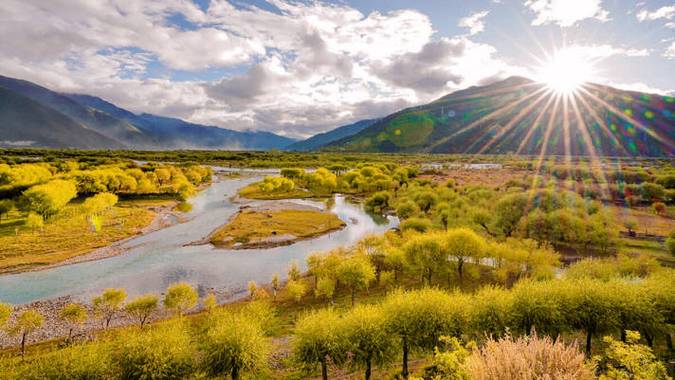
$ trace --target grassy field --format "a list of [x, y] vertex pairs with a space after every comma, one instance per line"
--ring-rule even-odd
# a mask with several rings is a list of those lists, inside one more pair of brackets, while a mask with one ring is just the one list
[[156, 214], [147, 208], [165, 205], [166, 201], [155, 200], [151, 201], [124, 201], [101, 217], [102, 224], [99, 231], [95, 231], [92, 227], [86, 216], [82, 213], [78, 204], [70, 204], [59, 214], [46, 222], [43, 229], [33, 231], [24, 225], [24, 217], [17, 212], [12, 213], [0, 222], [0, 273], [28, 270], [42, 266], [58, 263], [90, 252], [94, 249], [107, 246], [114, 242], [136, 234], [151, 223]]
[[274, 210], [270, 211], [245, 211], [238, 214], [226, 225], [216, 232], [210, 239], [215, 246], [228, 247], [238, 243], [245, 245], [252, 245], [263, 244], [271, 238], [292, 235], [293, 240], [297, 240], [317, 236], [341, 228], [345, 225], [336, 215], [327, 212], [307, 210]]

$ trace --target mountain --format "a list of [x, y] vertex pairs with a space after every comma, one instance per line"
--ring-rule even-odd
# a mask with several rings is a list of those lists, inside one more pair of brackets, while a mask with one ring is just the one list
[[191, 123], [176, 118], [164, 117], [145, 113], [138, 115], [97, 97], [79, 94], [68, 94], [69, 98], [83, 105], [106, 113], [131, 124], [147, 135], [153, 136], [157, 145], [163, 149], [211, 149], [246, 150], [253, 149], [258, 150], [281, 149], [297, 141], [268, 132], [259, 131], [253, 132], [242, 132], [222, 128]]
[[332, 142], [354, 135], [378, 121], [380, 119], [369, 119], [355, 122], [355, 123], [336, 128], [327, 132], [317, 134], [307, 139], [295, 143], [285, 148], [285, 150], [294, 151], [311, 151], [316, 150]]
[[511, 77], [489, 85], [473, 87], [447, 95], [430, 103], [402, 110], [384, 118], [354, 135], [332, 142], [322, 149], [332, 151], [378, 152], [476, 153], [491, 154], [515, 153], [533, 155], [566, 155], [643, 156], [670, 156], [675, 154], [675, 101], [674, 97], [620, 90], [596, 84], [585, 84], [573, 94], [566, 96], [554, 94], [543, 84], [520, 77]]
[[[87, 95], [58, 93], [28, 81], [0, 76], [0, 89], [3, 89], [3, 98], [12, 99], [3, 102], [3, 123], [0, 127], [0, 142], [5, 146], [14, 146], [34, 142], [32, 146], [113, 149], [225, 149], [256, 150], [281, 149], [295, 142], [294, 140], [267, 132], [241, 132], [222, 128], [191, 123], [179, 119], [147, 114], [138, 115], [99, 98]], [[40, 111], [35, 115], [26, 114], [39, 105]], [[86, 130], [81, 137], [70, 134], [82, 129]], [[30, 139], [16, 140], [18, 136], [30, 136]], [[57, 136], [57, 131], [64, 134]], [[14, 105], [17, 109], [9, 109]], [[91, 137], [96, 136], [95, 142]]]
[[118, 119], [102, 111], [84, 106], [64, 95], [27, 81], [0, 76], [0, 86], [30, 99], [59, 112], [80, 124], [98, 132], [107, 137], [118, 141], [123, 145], [132, 145], [139, 148], [148, 148], [155, 145], [151, 136], [146, 135], [128, 122]]
[[29, 98], [4, 88], [0, 86], [0, 147], [23, 147], [27, 146], [38, 147], [93, 149], [103, 149], [110, 148], [117, 149], [124, 148], [122, 144], [82, 125], [67, 116], [41, 104]]

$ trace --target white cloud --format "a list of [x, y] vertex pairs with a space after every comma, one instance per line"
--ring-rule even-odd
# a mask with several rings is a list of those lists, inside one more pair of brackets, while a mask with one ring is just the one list
[[673, 41], [664, 53], [664, 57], [665, 57], [672, 60], [673, 59], [675, 59], [675, 41]]
[[572, 26], [578, 22], [587, 19], [595, 19], [604, 22], [609, 20], [609, 12], [602, 8], [601, 0], [527, 0], [523, 4], [536, 14], [536, 18], [532, 21], [532, 25], [557, 24], [564, 27]]
[[666, 6], [659, 8], [656, 10], [651, 12], [644, 9], [640, 11], [636, 14], [638, 21], [642, 22], [647, 20], [668, 19], [672, 19], [675, 14], [675, 4], [670, 6]]
[[572, 50], [576, 55], [584, 58], [587, 60], [594, 60], [607, 58], [613, 56], [642, 57], [649, 56], [650, 52], [649, 49], [641, 49], [617, 47], [607, 44], [579, 45], [572, 45], [567, 47], [566, 50]]
[[482, 12], [477, 12], [466, 17], [460, 19], [458, 26], [463, 27], [469, 28], [470, 35], [474, 35], [483, 31], [485, 28], [484, 18], [489, 14], [489, 11], [480, 11]]
[[608, 82], [607, 85], [616, 88], [630, 91], [634, 91], [654, 94], [665, 95], [671, 95], [675, 94], [675, 90], [666, 90], [658, 88], [652, 87], [646, 84], [641, 82], [627, 83], [618, 83]]

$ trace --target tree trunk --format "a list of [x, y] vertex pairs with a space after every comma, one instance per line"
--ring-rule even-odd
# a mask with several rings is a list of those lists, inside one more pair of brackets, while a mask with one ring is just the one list
[[328, 380], [328, 370], [327, 366], [326, 359], [325, 357], [320, 361], [321, 365], [321, 368], [322, 380]]
[[351, 292], [351, 306], [354, 307], [355, 303], [355, 294], [356, 290], [354, 287]]
[[372, 354], [369, 354], [367, 358], [366, 359], [366, 365], [365, 376], [365, 380], [370, 380], [371, 375], [372, 361]]
[[235, 365], [232, 367], [231, 374], [232, 380], [238, 380], [239, 378], [239, 369], [237, 365]]
[[626, 330], [622, 328], [620, 334], [620, 338], [623, 343], [627, 342], [626, 341], [627, 336], [626, 335]]
[[407, 337], [403, 337], [403, 348], [402, 369], [402, 375], [404, 379], [408, 379], [409, 375], [408, 370], [408, 353], [409, 349], [408, 344]]
[[671, 354], [673, 353], [673, 345], [672, 338], [669, 332], [667, 332], [664, 334], [664, 338], [668, 349]]
[[27, 332], [23, 332], [22, 336], [21, 345], [21, 351], [22, 361], [25, 355], [25, 346], [27, 334]]
[[652, 348], [653, 348], [653, 338], [650, 333], [645, 332], [644, 334], [645, 340], [646, 340], [649, 347]]
[[431, 268], [428, 269], [427, 278], [427, 282], [429, 286], [431, 286], [431, 282], [433, 273]]
[[462, 258], [458, 260], [458, 271], [459, 281], [460, 285], [462, 283], [463, 275], [463, 267], [464, 263], [463, 258]]
[[72, 335], [73, 329], [71, 326], [69, 329], [68, 342], [71, 342], [72, 340]]
[[589, 360], [591, 356], [591, 352], [592, 334], [593, 336], [592, 330], [589, 329], [587, 332], [586, 337], [586, 348], [585, 350], [587, 358], [589, 358]]

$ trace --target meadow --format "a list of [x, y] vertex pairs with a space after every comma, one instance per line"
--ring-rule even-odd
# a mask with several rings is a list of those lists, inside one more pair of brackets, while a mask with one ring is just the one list
[[[112, 227], [131, 212], [149, 212], [137, 202], [160, 197], [189, 202], [190, 194], [211, 178], [210, 172], [195, 163], [227, 166], [280, 167], [279, 175], [270, 175], [241, 189], [238, 197], [276, 201], [301, 198], [329, 201], [333, 193], [347, 194], [373, 214], [398, 216], [401, 225], [379, 236], [368, 236], [356, 244], [310, 255], [302, 272], [299, 263], [290, 261], [286, 272], [273, 275], [266, 284], [250, 282], [246, 298], [226, 303], [214, 293], [200, 292], [188, 283], [174, 283], [164, 293], [128, 298], [124, 289], [108, 289], [88, 302], [67, 304], [59, 314], [63, 324], [71, 327], [69, 335], [38, 343], [31, 339], [45, 322], [37, 308], [0, 306], [0, 323], [18, 344], [4, 350], [0, 357], [0, 373], [8, 379], [95, 378], [109, 379], [314, 378], [531, 379], [666, 379], [674, 374], [672, 337], [675, 320], [675, 222], [675, 171], [668, 160], [601, 160], [500, 156], [357, 155], [233, 152], [151, 152], [142, 163], [133, 162], [145, 152], [122, 152], [121, 157], [111, 161], [98, 152], [17, 150], [6, 156], [0, 173], [14, 173], [3, 189], [15, 205], [4, 223], [20, 227], [27, 239], [45, 234], [32, 244], [49, 246], [50, 237], [76, 216], [85, 222], [98, 215], [103, 222], [99, 243], [105, 234], [127, 234]], [[134, 194], [103, 180], [104, 186], [93, 186], [74, 174], [83, 171], [112, 170], [136, 178], [137, 190], [141, 179], [157, 178], [153, 192]], [[76, 193], [55, 209], [27, 200], [39, 190], [49, 195], [51, 189], [37, 187], [71, 179]], [[265, 232], [263, 217], [232, 224], [238, 237]], [[284, 215], [291, 219], [272, 228], [277, 232], [299, 220], [320, 224], [310, 216]], [[110, 321], [126, 317], [136, 325], [107, 329]], [[28, 263], [50, 255], [26, 250]], [[44, 216], [44, 226], [30, 226], [30, 215]], [[98, 321], [102, 326], [94, 331], [82, 329], [85, 321]], [[48, 168], [50, 176], [41, 176], [35, 166]], [[476, 169], [474, 163], [500, 164]], [[71, 224], [68, 228], [87, 228], [87, 224]]]

